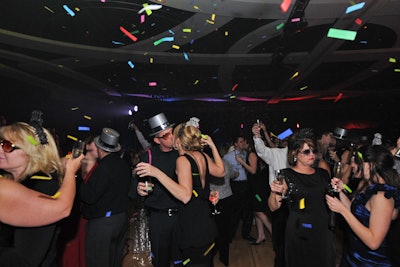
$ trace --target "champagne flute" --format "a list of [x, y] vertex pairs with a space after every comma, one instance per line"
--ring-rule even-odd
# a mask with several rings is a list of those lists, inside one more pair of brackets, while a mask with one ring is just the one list
[[[276, 170], [278, 171], [275, 171], [276, 180], [282, 185], [283, 185], [283, 182], [285, 177], [284, 175], [280, 173], [280, 170]], [[287, 199], [288, 197], [288, 196], [284, 194], [283, 190], [282, 188], [281, 197], [283, 199]]]
[[[343, 174], [343, 166], [341, 162], [335, 162], [333, 169], [333, 177], [335, 177], [341, 179]], [[336, 186], [332, 189], [336, 192], [338, 192], [337, 186]]]
[[212, 203], [214, 207], [214, 212], [213, 210], [212, 215], [220, 214], [221, 212], [216, 209], [216, 204], [218, 192], [219, 191], [213, 190], [211, 191], [210, 192], [209, 199], [211, 203]]

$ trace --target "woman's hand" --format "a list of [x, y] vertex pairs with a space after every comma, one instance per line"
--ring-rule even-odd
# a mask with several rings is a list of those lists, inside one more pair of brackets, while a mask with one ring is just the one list
[[284, 184], [279, 182], [278, 180], [274, 180], [270, 185], [271, 191], [272, 192], [278, 195], [282, 195], [285, 190], [285, 186]]
[[153, 177], [158, 178], [158, 173], [159, 169], [155, 167], [148, 163], [142, 162], [141, 162], [137, 164], [135, 170], [136, 170], [136, 174], [140, 177], [150, 176]]
[[343, 181], [339, 178], [333, 177], [331, 180], [331, 184], [332, 188], [338, 192], [342, 191], [344, 187], [343, 185]]
[[328, 206], [330, 210], [337, 213], [341, 213], [345, 211], [347, 209], [345, 205], [342, 203], [340, 199], [327, 195], [325, 195], [326, 201]]
[[241, 156], [239, 155], [235, 155], [235, 158], [238, 163], [242, 165], [246, 164], [245, 163], [245, 162]]
[[260, 129], [261, 129], [259, 125], [256, 123], [254, 125], [253, 123], [252, 131], [253, 135], [257, 137], [260, 137]]
[[201, 143], [204, 145], [208, 145], [210, 147], [215, 146], [215, 145], [212, 139], [209, 135], [203, 134], [202, 133]]

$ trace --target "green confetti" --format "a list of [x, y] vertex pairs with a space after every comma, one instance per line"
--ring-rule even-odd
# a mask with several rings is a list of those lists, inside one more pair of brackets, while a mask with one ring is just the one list
[[183, 265], [185, 265], [189, 263], [190, 262], [190, 258], [186, 259], [183, 263]]
[[347, 40], [353, 41], [354, 40], [355, 40], [357, 33], [356, 31], [343, 30], [341, 29], [330, 28], [328, 32], [327, 37], [332, 38]]
[[262, 201], [261, 197], [257, 194], [255, 196], [258, 201], [261, 202]]
[[396, 63], [396, 59], [391, 57], [390, 59], [389, 57], [389, 62], [394, 63]]
[[31, 136], [27, 136], [27, 140], [32, 144], [36, 146], [37, 144], [38, 146], [38, 142]]
[[276, 30], [279, 30], [284, 27], [285, 24], [283, 22], [281, 23], [276, 26]]
[[343, 187], [347, 192], [352, 193], [352, 192], [351, 188], [346, 185], [347, 184], [343, 184]]

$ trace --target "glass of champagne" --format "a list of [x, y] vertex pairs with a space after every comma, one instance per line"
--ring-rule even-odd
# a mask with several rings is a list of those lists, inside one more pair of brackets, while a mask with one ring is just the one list
[[209, 199], [211, 203], [212, 203], [214, 207], [214, 212], [213, 210], [212, 215], [220, 214], [220, 210], [219, 212], [216, 208], [216, 204], [218, 192], [219, 191], [213, 190], [211, 191], [210, 192]]
[[[279, 171], [281, 170], [276, 170], [278, 171], [275, 171], [276, 180], [282, 185], [283, 185], [284, 178], [285, 178], [283, 174]], [[282, 190], [281, 195], [282, 199], [284, 199], [288, 198], [288, 196], [284, 194], [283, 189]]]
[[[334, 164], [333, 173], [333, 177], [335, 177], [341, 179], [343, 174], [343, 164], [341, 162], [337, 162]], [[334, 188], [335, 191], [338, 191], [337, 188]]]
[[78, 140], [74, 142], [72, 149], [72, 157], [75, 158], [79, 157], [83, 152], [85, 147], [85, 142], [81, 140]]

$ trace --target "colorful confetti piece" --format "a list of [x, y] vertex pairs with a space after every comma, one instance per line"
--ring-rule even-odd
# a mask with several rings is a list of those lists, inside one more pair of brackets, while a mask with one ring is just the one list
[[34, 138], [35, 137], [33, 137], [29, 135], [28, 134], [27, 139], [31, 144], [35, 145], [35, 146], [39, 144]]
[[289, 136], [293, 134], [293, 132], [289, 127], [288, 129], [284, 131], [277, 136], [278, 139], [282, 140]]
[[394, 63], [396, 63], [396, 59], [391, 57], [390, 59], [389, 57], [389, 62]]
[[67, 5], [63, 5], [63, 7], [67, 12], [69, 15], [74, 16], [75, 16], [75, 12], [68, 7]]
[[214, 243], [212, 243], [210, 247], [204, 252], [203, 256], [206, 256], [212, 249], [215, 245], [215, 241]]
[[357, 25], [361, 25], [362, 24], [362, 20], [360, 18], [356, 18], [355, 21], [355, 22]]
[[75, 137], [70, 135], [67, 135], [67, 138], [72, 139], [70, 140], [76, 141], [79, 139]]
[[327, 37], [332, 38], [347, 40], [353, 41], [356, 37], [357, 33], [356, 31], [344, 30], [340, 29], [330, 28], [328, 32]]
[[150, 82], [147, 84], [151, 87], [156, 87], [157, 86], [157, 82]]
[[262, 201], [261, 197], [257, 194], [256, 193], [255, 197], [260, 203]]
[[52, 199], [56, 199], [62, 194], [60, 193], [62, 192], [58, 191], [52, 196], [51, 197]]
[[281, 23], [276, 26], [276, 30], [279, 30], [283, 28], [285, 24], [283, 21], [282, 23]]
[[231, 90], [232, 92], [235, 91], [238, 86], [238, 83], [236, 83], [232, 88]]
[[302, 210], [300, 209], [305, 209], [305, 198], [301, 198], [303, 199], [300, 199], [299, 204], [299, 209]]
[[149, 15], [152, 13], [152, 10], [158, 10], [162, 8], [164, 6], [160, 5], [153, 5], [143, 4], [143, 8], [138, 11], [138, 14], [140, 14], [144, 12], [145, 10], [146, 12], [146, 14]]
[[91, 120], [92, 118], [90, 116], [84, 115], [83, 117], [88, 120]]
[[185, 265], [189, 263], [190, 262], [190, 258], [186, 259], [183, 263], [183, 265]]
[[197, 197], [198, 197], [198, 193], [194, 190], [192, 190], [194, 196]]
[[128, 37], [135, 42], [139, 39], [124, 28], [125, 27], [120, 26], [120, 30]]
[[287, 11], [289, 8], [291, 4], [291, 0], [283, 0], [283, 1], [280, 6], [280, 8], [283, 13], [287, 12]]
[[128, 64], [133, 70], [135, 66], [134, 65], [132, 61], [128, 61]]
[[183, 52], [184, 57], [186, 61], [190, 61], [187, 53], [185, 52]]
[[365, 4], [365, 2], [362, 2], [351, 6], [347, 8], [345, 13], [347, 14], [363, 8]]
[[343, 188], [349, 193], [352, 193], [352, 189], [348, 186], [345, 184], [343, 184]]
[[160, 44], [161, 43], [166, 42], [170, 42], [174, 41], [174, 37], [164, 37], [154, 42], [153, 45], [156, 46]]

